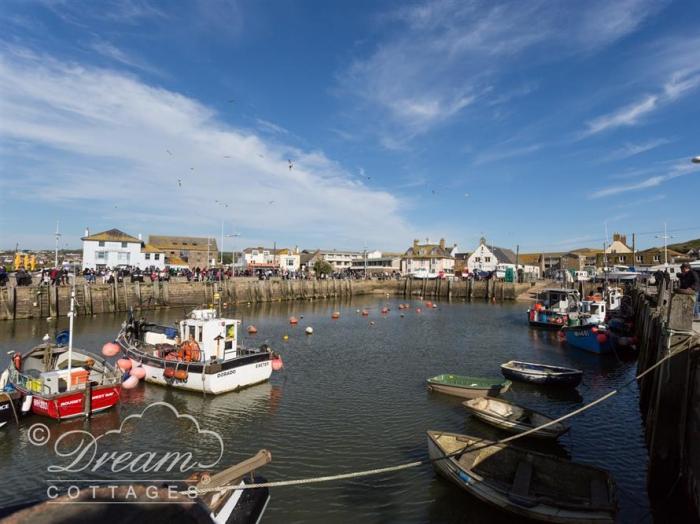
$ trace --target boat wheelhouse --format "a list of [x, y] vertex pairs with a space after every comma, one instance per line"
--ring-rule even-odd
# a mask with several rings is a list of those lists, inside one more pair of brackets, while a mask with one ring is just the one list
[[567, 324], [569, 319], [569, 313], [577, 311], [580, 301], [580, 297], [577, 291], [571, 289], [555, 288], [548, 288], [537, 293], [535, 301], [532, 307], [528, 309], [528, 321], [530, 326], [545, 329], [558, 329]]
[[145, 369], [147, 382], [193, 391], [216, 394], [240, 389], [269, 380], [273, 370], [282, 369], [281, 357], [264, 344], [259, 348], [246, 348], [238, 345], [238, 329], [242, 321], [220, 317], [215, 309], [195, 309], [175, 327], [162, 326], [130, 318], [123, 326], [117, 338], [117, 342], [134, 366], [140, 366]]

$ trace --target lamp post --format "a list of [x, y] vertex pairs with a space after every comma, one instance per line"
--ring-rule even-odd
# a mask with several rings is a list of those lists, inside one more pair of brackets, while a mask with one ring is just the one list
[[692, 158], [691, 161], [693, 163], [700, 164], [700, 155]]
[[663, 236], [657, 235], [654, 237], [659, 238], [663, 238], [664, 240], [664, 264], [667, 271], [668, 271], [668, 267], [667, 246], [667, 240], [674, 237], [667, 235], [667, 225], [668, 224], [664, 223], [664, 234]]
[[[233, 242], [232, 245], [232, 271], [235, 277], [235, 242]], [[230, 234], [224, 235], [228, 238], [233, 238], [240, 237], [242, 233], [232, 233], [234, 234]], [[222, 253], [223, 251], [223, 239], [222, 241]]]
[[59, 241], [62, 235], [59, 231], [59, 221], [57, 221], [55, 236], [56, 244], [55, 249], [55, 253], [54, 268], [58, 268], [58, 259]]

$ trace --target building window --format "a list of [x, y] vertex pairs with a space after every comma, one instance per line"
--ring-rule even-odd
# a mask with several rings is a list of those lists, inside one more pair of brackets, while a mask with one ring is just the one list
[[127, 242], [121, 242], [121, 247], [123, 248], [127, 248], [128, 246], [127, 247]]
[[637, 262], [641, 263], [642, 261], [642, 256], [637, 255], [636, 258], [636, 262]]
[[96, 254], [96, 259], [104, 261], [106, 258], [106, 252], [104, 251], [97, 251]]
[[475, 262], [479, 262], [481, 261], [480, 257], [475, 257], [474, 260]]
[[489, 262], [491, 261], [491, 257], [485, 257], [484, 260], [485, 262]]
[[154, 260], [159, 260], [160, 258], [160, 254], [154, 254]]
[[105, 242], [103, 241], [99, 241], [98, 243], [99, 247], [103, 247], [105, 246]]
[[130, 260], [130, 253], [126, 252], [119, 252], [118, 255], [118, 259], [119, 263], [123, 263], [128, 264]]
[[660, 260], [660, 255], [654, 255], [653, 257], [653, 261], [655, 262], [659, 262]]
[[619, 256], [618, 258], [618, 262], [620, 263], [624, 263], [625, 261], [625, 257], [623, 256]]
[[145, 256], [145, 260], [150, 260], [150, 253], [146, 253]]

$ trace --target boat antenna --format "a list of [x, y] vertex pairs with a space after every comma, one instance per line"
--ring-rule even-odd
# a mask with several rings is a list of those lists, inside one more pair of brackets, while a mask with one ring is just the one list
[[73, 336], [73, 332], [75, 309], [75, 285], [76, 283], [75, 266], [73, 266], [73, 272], [70, 276], [72, 280], [71, 285], [71, 294], [69, 315], [69, 333], [68, 356], [68, 374], [70, 378], [70, 376], [72, 369], [72, 358]]

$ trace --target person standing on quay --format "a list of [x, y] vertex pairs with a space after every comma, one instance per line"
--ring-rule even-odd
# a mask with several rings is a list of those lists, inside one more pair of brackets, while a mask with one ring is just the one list
[[695, 314], [697, 320], [700, 316], [700, 278], [697, 273], [692, 269], [688, 263], [683, 263], [681, 266], [681, 271], [678, 276], [680, 283], [678, 293], [696, 295]]

